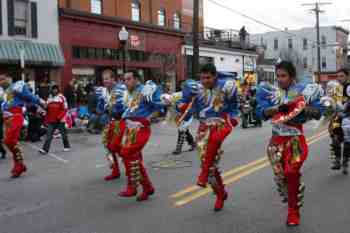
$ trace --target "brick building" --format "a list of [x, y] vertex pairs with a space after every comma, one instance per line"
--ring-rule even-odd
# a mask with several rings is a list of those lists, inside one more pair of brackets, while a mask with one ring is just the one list
[[[181, 51], [185, 35], [191, 31], [192, 13], [192, 0], [176, 0], [172, 1], [156, 0], [59, 0], [60, 14], [60, 41], [64, 52], [66, 63], [64, 68], [62, 84], [65, 85], [72, 80], [79, 81], [85, 83], [94, 81], [105, 68], [110, 67], [114, 68], [117, 74], [122, 74], [121, 46], [117, 35], [124, 25], [129, 32], [129, 40], [127, 46], [127, 68], [137, 69], [144, 80], [153, 79], [174, 90], [177, 81], [185, 78], [185, 66]], [[200, 26], [203, 27], [203, 19]]]

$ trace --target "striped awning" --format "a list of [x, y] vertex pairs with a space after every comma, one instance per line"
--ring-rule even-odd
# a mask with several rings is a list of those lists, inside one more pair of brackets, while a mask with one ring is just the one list
[[0, 40], [0, 63], [11, 64], [19, 64], [21, 57], [21, 51], [24, 50], [24, 56], [25, 64], [28, 65], [53, 66], [64, 66], [64, 58], [63, 54], [59, 45], [39, 43], [28, 41], [6, 41]]

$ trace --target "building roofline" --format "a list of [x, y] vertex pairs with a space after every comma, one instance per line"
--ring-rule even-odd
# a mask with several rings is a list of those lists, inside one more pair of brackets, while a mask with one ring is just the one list
[[[264, 35], [270, 33], [287, 32], [291, 33], [304, 30], [311, 29], [316, 29], [313, 27], [301, 27], [303, 28], [287, 30], [288, 31], [284, 30], [269, 31], [261, 33], [252, 34], [250, 35], [255, 36]], [[349, 31], [340, 26], [331, 25], [329, 26], [320, 26], [320, 29], [325, 28], [333, 28], [337, 30], [339, 30], [343, 32], [348, 35], [349, 35]]]
[[114, 16], [109, 16], [93, 14], [89, 12], [80, 11], [72, 9], [63, 8], [59, 8], [59, 16], [61, 17], [68, 18], [76, 20], [80, 20], [88, 22], [98, 23], [103, 24], [107, 24], [113, 26], [124, 26], [130, 29], [142, 30], [159, 33], [175, 36], [182, 37], [186, 36], [184, 32], [155, 25], [147, 23], [136, 22], [118, 17]]

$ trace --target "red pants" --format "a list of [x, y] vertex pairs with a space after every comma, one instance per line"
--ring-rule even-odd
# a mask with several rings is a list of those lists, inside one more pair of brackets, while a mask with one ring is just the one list
[[131, 121], [127, 120], [122, 123], [123, 127], [125, 126], [124, 132], [122, 137], [120, 141], [121, 143], [120, 152], [119, 154], [123, 159], [126, 171], [126, 175], [128, 179], [128, 186], [131, 186], [135, 188], [140, 184], [146, 189], [152, 186], [143, 163], [142, 154], [142, 150], [148, 141], [150, 137], [151, 133], [150, 124], [148, 120], [138, 119]]
[[304, 162], [307, 158], [308, 154], [308, 148], [305, 137], [303, 135], [299, 136], [273, 136], [268, 147], [267, 153], [274, 172], [275, 178], [276, 183], [281, 196], [288, 199], [288, 205], [290, 209], [299, 209], [302, 205], [304, 191], [305, 187], [300, 181], [301, 173], [300, 175], [300, 170]]
[[21, 108], [16, 108], [9, 111], [13, 114], [13, 115], [4, 119], [5, 130], [5, 134], [4, 143], [6, 145], [13, 155], [13, 159], [16, 163], [17, 162], [23, 161], [23, 157], [22, 152], [19, 146], [19, 142], [21, 130], [23, 126], [24, 120], [23, 114]]
[[200, 157], [202, 162], [201, 167], [201, 172], [198, 179], [197, 183], [201, 186], [205, 186], [208, 181], [213, 185], [218, 183], [218, 180], [214, 177], [222, 179], [219, 174], [217, 165], [218, 165], [222, 151], [220, 151], [221, 146], [225, 138], [230, 134], [232, 130], [232, 126], [229, 121], [222, 120], [217, 122], [207, 123], [201, 123], [198, 130], [197, 139], [197, 143]]
[[112, 120], [106, 127], [104, 134], [104, 144], [107, 149], [112, 153], [118, 153], [119, 155], [121, 148], [121, 143], [122, 139], [125, 129], [125, 121], [117, 120]]
[[112, 120], [105, 128], [103, 134], [103, 143], [106, 149], [106, 155], [107, 159], [110, 163], [110, 168], [111, 166], [112, 171], [111, 175], [105, 177], [106, 182], [107, 181], [112, 180], [120, 177], [120, 173], [119, 164], [117, 156], [117, 154], [120, 154], [122, 138], [125, 130], [125, 123], [124, 121], [116, 120]]

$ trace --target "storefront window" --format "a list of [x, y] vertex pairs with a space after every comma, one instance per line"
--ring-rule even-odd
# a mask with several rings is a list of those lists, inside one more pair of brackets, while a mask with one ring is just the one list
[[73, 53], [73, 58], [79, 59], [80, 57], [80, 48], [78, 47], [73, 47], [72, 51]]
[[[87, 59], [110, 60], [122, 60], [122, 50], [118, 49], [100, 48], [94, 48], [80, 47], [74, 46], [72, 49], [73, 58], [78, 59]], [[126, 60], [130, 61], [143, 62], [150, 60], [148, 59], [153, 59], [154, 62], [161, 62], [164, 56], [168, 56], [167, 55], [151, 53], [137, 50], [129, 50], [127, 51], [126, 52]]]
[[88, 48], [88, 58], [93, 59], [97, 58], [96, 57], [96, 49], [94, 48]]
[[103, 59], [108, 59], [109, 60], [113, 58], [112, 55], [112, 50], [110, 49], [103, 49]]
[[113, 49], [112, 52], [112, 59], [115, 60], [120, 60], [121, 55], [120, 57], [119, 53], [119, 50], [115, 49]]
[[88, 57], [88, 49], [86, 48], [80, 48], [80, 58], [83, 59], [87, 59]]
[[105, 49], [99, 48], [97, 48], [96, 51], [96, 58], [99, 59], [103, 59], [103, 54], [104, 56], [103, 51]]
[[146, 61], [146, 57], [144, 52], [143, 51], [139, 51], [133, 50], [135, 51], [130, 50], [132, 51], [129, 51], [130, 56], [130, 60], [132, 61], [141, 62]]

